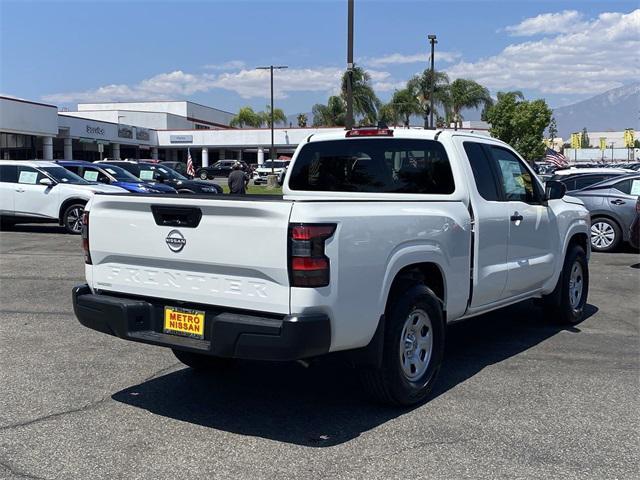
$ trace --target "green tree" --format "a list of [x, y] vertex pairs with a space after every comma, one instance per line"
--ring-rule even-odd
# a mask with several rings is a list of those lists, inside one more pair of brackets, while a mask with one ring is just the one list
[[395, 111], [405, 127], [409, 127], [411, 116], [414, 115], [421, 114], [421, 107], [417, 97], [414, 94], [411, 89], [407, 88], [395, 91], [390, 102], [392, 104]]
[[308, 119], [306, 114], [302, 113], [299, 113], [296, 118], [298, 127], [303, 128], [307, 127]]
[[342, 98], [338, 96], [329, 97], [327, 105], [321, 104], [317, 104], [312, 107], [313, 121], [313, 127], [324, 126], [330, 127], [337, 126], [345, 126], [345, 120], [346, 108]]
[[487, 88], [472, 80], [464, 79], [459, 78], [453, 81], [446, 90], [446, 93], [444, 102], [451, 118], [455, 124], [455, 128], [461, 127], [463, 118], [460, 111], [465, 108], [477, 108], [481, 106], [491, 105], [492, 101], [491, 97]]
[[[271, 126], [271, 107], [267, 104], [266, 110], [257, 114], [260, 119], [260, 126], [265, 125], [270, 128]], [[273, 114], [275, 124], [282, 123], [286, 123], [286, 116], [282, 110], [278, 108], [274, 108], [274, 116]]]
[[552, 116], [549, 124], [548, 129], [550, 145], [553, 145], [553, 142], [555, 138], [556, 138], [558, 133], [557, 128], [555, 117]]
[[391, 101], [388, 103], [384, 104], [379, 108], [378, 115], [378, 121], [388, 125], [396, 126], [402, 122], [401, 116], [398, 111], [397, 106]]
[[[378, 117], [378, 111], [381, 106], [381, 102], [377, 97], [371, 85], [371, 79], [370, 74], [360, 67], [357, 66], [352, 69], [352, 87], [353, 109], [354, 117], [360, 116], [364, 124], [376, 124]], [[345, 103], [347, 98], [347, 86], [348, 72], [345, 72], [342, 77], [341, 86], [341, 96]]]
[[262, 119], [260, 114], [255, 112], [251, 107], [247, 106], [240, 108], [238, 114], [234, 116], [230, 123], [230, 126], [243, 128], [246, 127], [260, 127], [262, 123]]
[[432, 73], [429, 68], [421, 74], [415, 76], [408, 81], [407, 88], [416, 100], [419, 108], [419, 114], [424, 118], [424, 128], [429, 128], [429, 119], [431, 110], [430, 106], [431, 86], [433, 83], [434, 97], [434, 111], [436, 106], [444, 106], [447, 98], [447, 92], [449, 81], [447, 74], [443, 72], [436, 71]]
[[487, 112], [487, 119], [491, 124], [490, 132], [492, 136], [504, 141], [512, 146], [528, 161], [533, 161], [542, 157], [546, 148], [543, 142], [544, 129], [550, 124], [552, 112], [544, 100], [525, 101], [520, 92], [499, 92], [497, 101]]
[[581, 147], [582, 148], [590, 148], [590, 141], [586, 126], [584, 127], [581, 133], [580, 141]]

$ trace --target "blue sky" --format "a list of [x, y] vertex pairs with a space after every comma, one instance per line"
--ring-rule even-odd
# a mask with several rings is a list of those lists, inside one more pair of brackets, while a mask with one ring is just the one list
[[[287, 114], [310, 111], [312, 104], [325, 101], [337, 89], [339, 76], [346, 63], [346, 0], [322, 1], [116, 1], [19, 2], [0, 0], [0, 93], [74, 108], [77, 102], [167, 99], [188, 99], [234, 112], [246, 104], [262, 110], [269, 99], [268, 74], [252, 69], [258, 65], [287, 64], [290, 69], [276, 74], [277, 103]], [[638, 2], [596, 1], [376, 1], [356, 0], [355, 45], [356, 62], [370, 71], [376, 91], [384, 101], [411, 76], [426, 67], [427, 33], [438, 34], [436, 66], [455, 77], [475, 78], [493, 91], [519, 89], [529, 98], [545, 97], [553, 107], [569, 103], [639, 79], [640, 13]]]

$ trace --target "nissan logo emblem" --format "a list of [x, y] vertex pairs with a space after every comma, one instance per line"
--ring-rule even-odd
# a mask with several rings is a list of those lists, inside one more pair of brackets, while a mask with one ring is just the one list
[[186, 244], [186, 240], [182, 234], [177, 230], [170, 231], [165, 240], [170, 250], [176, 253], [180, 252]]

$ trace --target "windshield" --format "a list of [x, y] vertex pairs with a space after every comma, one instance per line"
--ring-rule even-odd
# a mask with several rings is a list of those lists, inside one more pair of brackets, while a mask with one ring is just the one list
[[104, 170], [114, 177], [117, 181], [124, 182], [138, 182], [141, 180], [136, 177], [131, 173], [120, 167], [112, 165], [103, 167]]
[[159, 174], [163, 174], [165, 178], [177, 180], [188, 180], [188, 179], [176, 171], [165, 166], [149, 165], [139, 165], [140, 171], [140, 178], [143, 180], [157, 180]]
[[288, 164], [288, 162], [280, 161], [265, 161], [263, 165], [261, 166], [264, 168], [285, 168]]
[[90, 184], [91, 182], [86, 181], [86, 180], [72, 172], [62, 167], [57, 166], [45, 167], [41, 167], [41, 170], [45, 172], [57, 181], [61, 183], [76, 184]]

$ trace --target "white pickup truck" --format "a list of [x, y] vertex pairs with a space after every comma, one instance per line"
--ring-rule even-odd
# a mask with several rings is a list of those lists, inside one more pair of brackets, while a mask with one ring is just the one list
[[86, 208], [83, 237], [87, 283], [72, 290], [75, 314], [84, 326], [125, 339], [172, 348], [177, 358], [193, 368], [208, 369], [228, 364], [230, 359], [299, 360], [340, 352], [361, 372], [365, 387], [377, 398], [391, 404], [412, 404], [428, 397], [443, 359], [446, 324], [531, 298], [540, 299], [551, 319], [572, 324], [582, 319], [588, 292], [589, 216], [581, 201], [564, 196], [564, 185], [549, 181], [546, 192], [528, 165], [507, 144], [488, 137], [463, 132], [375, 129], [312, 135], [299, 145], [285, 179], [282, 198], [256, 197], [191, 197], [97, 194]]

